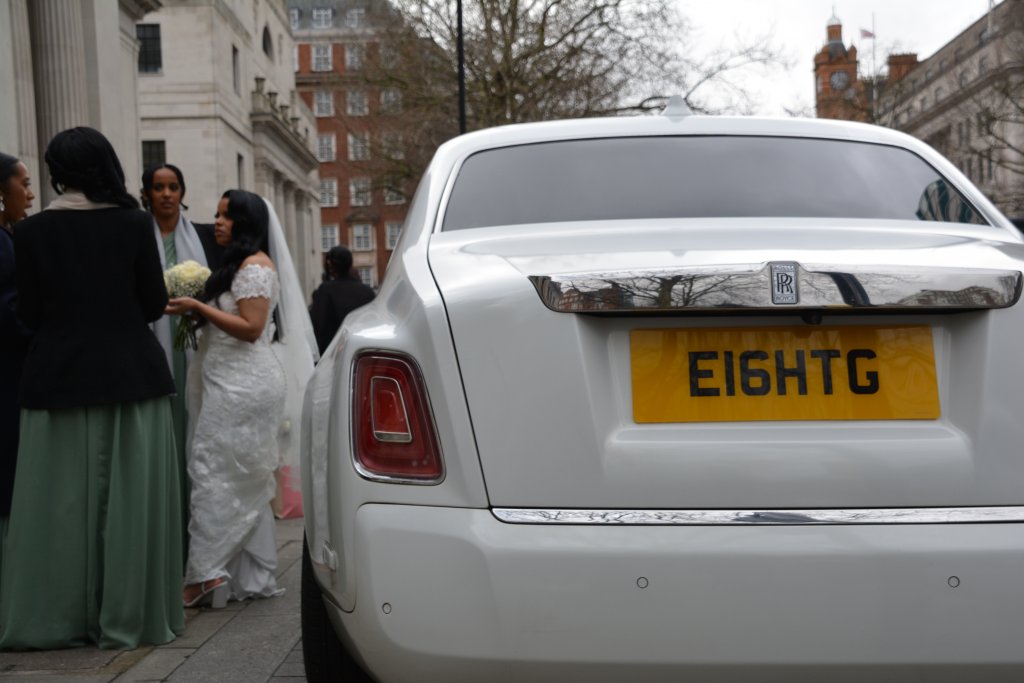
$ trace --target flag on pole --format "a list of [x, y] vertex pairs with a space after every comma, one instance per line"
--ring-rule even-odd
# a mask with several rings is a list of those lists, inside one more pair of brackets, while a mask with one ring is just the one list
[[864, 39], [874, 39], [875, 37], [874, 32], [861, 28], [860, 31], [860, 37]]

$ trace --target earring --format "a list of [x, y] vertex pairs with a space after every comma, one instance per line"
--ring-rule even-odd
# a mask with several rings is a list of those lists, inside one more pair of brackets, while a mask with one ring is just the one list
[[0, 196], [0, 214], [2, 214], [5, 210], [5, 206], [3, 196]]

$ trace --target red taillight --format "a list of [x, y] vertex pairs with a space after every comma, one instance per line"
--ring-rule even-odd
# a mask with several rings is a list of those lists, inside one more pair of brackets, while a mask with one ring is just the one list
[[365, 475], [422, 481], [437, 480], [443, 476], [442, 459], [423, 380], [415, 364], [404, 356], [372, 352], [357, 357], [354, 363], [353, 420], [355, 461]]

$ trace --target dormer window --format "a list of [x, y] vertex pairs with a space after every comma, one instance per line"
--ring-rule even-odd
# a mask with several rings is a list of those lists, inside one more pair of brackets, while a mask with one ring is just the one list
[[332, 10], [329, 8], [312, 8], [312, 27], [318, 29], [326, 29], [332, 27]]

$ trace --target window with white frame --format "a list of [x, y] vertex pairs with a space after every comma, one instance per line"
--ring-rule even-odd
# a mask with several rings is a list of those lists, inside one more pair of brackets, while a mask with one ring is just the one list
[[375, 270], [373, 266], [361, 266], [357, 268], [357, 272], [362, 283], [370, 287], [375, 287], [376, 285]]
[[301, 9], [293, 8], [289, 10], [289, 14], [290, 24], [292, 30], [297, 30], [299, 27], [301, 13]]
[[352, 251], [372, 251], [374, 247], [373, 230], [373, 225], [365, 223], [358, 223], [353, 225], [352, 230]]
[[371, 183], [370, 179], [366, 177], [351, 178], [349, 183], [350, 201], [350, 206], [366, 206], [370, 205], [372, 200]]
[[347, 10], [346, 15], [346, 26], [350, 28], [360, 28], [364, 26], [365, 20], [365, 9], [361, 8], [352, 8]]
[[394, 67], [397, 63], [398, 59], [398, 54], [392, 45], [387, 43], [380, 44], [378, 49], [380, 65], [386, 68]]
[[320, 205], [323, 207], [332, 207], [338, 205], [337, 190], [337, 178], [325, 178], [320, 180]]
[[405, 202], [405, 196], [398, 184], [396, 180], [393, 184], [389, 184], [385, 187], [384, 194], [384, 203], [390, 205], [401, 204]]
[[334, 115], [333, 96], [332, 90], [316, 90], [314, 93], [314, 114], [319, 117], [326, 116], [330, 116]]
[[322, 29], [332, 28], [332, 9], [328, 8], [313, 8], [311, 16], [313, 28]]
[[346, 96], [346, 113], [350, 116], [364, 116], [368, 114], [368, 100], [366, 92], [362, 90], [348, 90]]
[[395, 114], [401, 112], [401, 92], [393, 88], [387, 88], [382, 91], [380, 96], [381, 108], [383, 113]]
[[333, 247], [339, 244], [338, 231], [338, 224], [330, 224], [321, 226], [321, 250], [325, 252], [329, 250]]
[[317, 72], [332, 71], [332, 52], [330, 44], [314, 44], [312, 47], [312, 70]]
[[364, 161], [370, 159], [370, 153], [369, 134], [365, 132], [348, 133], [348, 159], [351, 161]]
[[383, 152], [384, 156], [389, 159], [396, 160], [404, 159], [403, 138], [401, 133], [391, 132], [384, 132], [381, 137]]
[[363, 68], [365, 53], [365, 47], [360, 44], [347, 44], [345, 47], [345, 66], [347, 71], [355, 71]]
[[392, 250], [396, 247], [401, 234], [402, 224], [401, 222], [393, 221], [388, 221], [385, 226], [386, 228], [386, 247], [388, 250]]
[[336, 138], [335, 134], [319, 134], [317, 137], [317, 157], [319, 162], [327, 162], [336, 160]]

